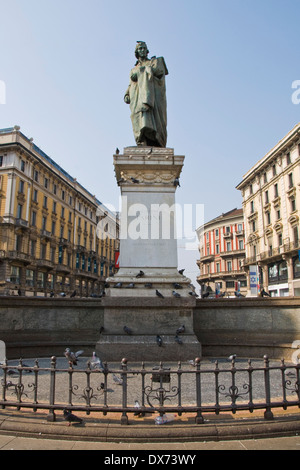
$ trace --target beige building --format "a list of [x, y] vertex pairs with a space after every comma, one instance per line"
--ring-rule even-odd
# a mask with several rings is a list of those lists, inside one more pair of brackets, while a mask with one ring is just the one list
[[271, 150], [246, 173], [237, 188], [242, 194], [245, 225], [245, 246], [246, 250], [245, 269], [249, 274], [249, 267], [254, 265], [258, 266], [260, 286], [269, 291], [272, 296], [300, 295], [299, 226], [300, 196], [300, 124], [298, 124]]
[[0, 294], [10, 295], [14, 294], [47, 296], [52, 295], [69, 294], [75, 291], [77, 295], [84, 296], [101, 294], [106, 278], [115, 273], [115, 253], [119, 248], [118, 220], [102, 203], [39, 148], [21, 132], [19, 126], [0, 130]]
[[197, 262], [200, 270], [200, 275], [196, 278], [201, 287], [201, 294], [210, 290], [212, 295], [221, 293], [227, 296], [235, 296], [235, 291], [243, 295], [247, 294], [247, 284], [245, 272], [242, 266], [245, 258], [244, 237], [244, 222], [242, 209], [234, 209], [221, 215], [200, 227], [196, 230], [199, 241], [199, 246], [200, 258]]

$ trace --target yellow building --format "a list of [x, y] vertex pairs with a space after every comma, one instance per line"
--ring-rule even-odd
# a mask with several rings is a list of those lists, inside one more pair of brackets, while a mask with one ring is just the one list
[[106, 278], [115, 273], [115, 253], [119, 248], [119, 232], [117, 215], [109, 211], [102, 203], [40, 149], [29, 139], [21, 133], [19, 127], [0, 130], [0, 293], [6, 295], [18, 294], [35, 295], [68, 295], [76, 291], [76, 295], [85, 296], [100, 294], [103, 290]]
[[271, 296], [300, 296], [300, 260], [299, 256], [300, 250], [299, 227], [300, 199], [300, 124], [299, 123], [245, 174], [242, 180], [236, 188], [241, 191], [243, 199], [243, 205], [245, 229], [245, 239], [246, 257], [244, 265], [248, 278], [251, 267], [256, 267], [259, 277], [260, 287], [269, 292]]

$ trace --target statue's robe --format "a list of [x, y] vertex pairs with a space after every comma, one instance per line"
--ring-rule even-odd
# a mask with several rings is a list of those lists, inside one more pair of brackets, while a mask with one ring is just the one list
[[125, 95], [130, 101], [131, 117], [134, 135], [137, 145], [145, 145], [161, 147], [166, 147], [167, 137], [167, 121], [166, 98], [165, 75], [167, 75], [168, 71], [163, 57], [153, 57], [142, 64], [138, 63], [131, 71], [130, 76], [130, 83]]

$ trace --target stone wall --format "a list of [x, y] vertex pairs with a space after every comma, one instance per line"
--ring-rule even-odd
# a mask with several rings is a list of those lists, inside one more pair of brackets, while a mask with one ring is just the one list
[[6, 342], [8, 358], [33, 357], [49, 357], [53, 355], [62, 356], [65, 348], [70, 347], [76, 350], [83, 349], [88, 353], [94, 350], [95, 345], [99, 338], [99, 331], [103, 323], [103, 309], [98, 299], [79, 299], [59, 298], [55, 299], [45, 298], [5, 297], [0, 297], [0, 339]]
[[[193, 313], [194, 331], [202, 346], [202, 356], [225, 357], [233, 353], [246, 357], [262, 357], [265, 353], [272, 357], [290, 359], [293, 352], [292, 343], [296, 340], [300, 340], [300, 297], [292, 298], [275, 298], [209, 299], [197, 300]], [[108, 299], [31, 298], [19, 297], [0, 297], [0, 339], [6, 342], [8, 358], [61, 356], [66, 346], [74, 350], [83, 349], [87, 355], [93, 351], [100, 336], [100, 329], [104, 321], [104, 307]]]
[[226, 357], [231, 354], [235, 354], [250, 358], [261, 357], [267, 353], [269, 357], [291, 359], [291, 354], [296, 350], [292, 348], [292, 343], [296, 340], [300, 340], [300, 297], [295, 297], [276, 298], [206, 299], [198, 300], [194, 312], [194, 325], [195, 333], [202, 345], [202, 356], [221, 356]]

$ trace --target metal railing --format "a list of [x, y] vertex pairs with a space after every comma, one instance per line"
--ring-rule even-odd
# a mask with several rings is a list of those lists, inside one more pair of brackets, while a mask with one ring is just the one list
[[300, 364], [285, 365], [284, 360], [270, 362], [268, 357], [264, 356], [263, 360], [233, 360], [229, 362], [224, 359], [215, 360], [212, 367], [212, 361], [202, 361], [198, 358], [183, 364], [179, 362], [175, 368], [165, 367], [162, 363], [154, 367], [146, 368], [143, 362], [141, 366], [129, 365], [124, 358], [119, 366], [111, 367], [104, 363], [102, 368], [93, 368], [92, 362], [88, 361], [85, 368], [79, 368], [69, 363], [69, 367], [58, 367], [57, 358], [53, 356], [49, 367], [41, 367], [37, 359], [32, 367], [24, 363], [21, 358], [17, 365], [11, 366], [5, 361], [0, 367], [0, 405], [2, 409], [10, 407], [31, 409], [35, 411], [42, 409], [48, 410], [47, 421], [56, 421], [56, 411], [65, 409], [83, 411], [87, 413], [96, 412], [121, 414], [121, 424], [128, 424], [128, 414], [143, 415], [150, 413], [157, 413], [161, 416], [171, 412], [181, 415], [185, 413], [194, 413], [196, 424], [204, 423], [204, 413], [213, 413], [245, 411], [264, 410], [264, 419], [273, 419], [273, 408], [300, 407]]

